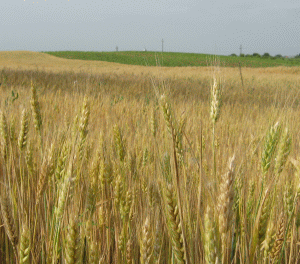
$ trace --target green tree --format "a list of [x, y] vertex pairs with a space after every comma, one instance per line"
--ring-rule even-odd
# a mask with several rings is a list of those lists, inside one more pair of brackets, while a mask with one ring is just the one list
[[265, 53], [264, 52], [263, 57], [271, 57], [269, 53]]

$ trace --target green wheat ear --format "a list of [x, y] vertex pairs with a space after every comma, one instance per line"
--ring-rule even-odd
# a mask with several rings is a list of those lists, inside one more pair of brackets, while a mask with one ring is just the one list
[[218, 257], [217, 240], [216, 242], [217, 236], [217, 232], [214, 219], [214, 215], [210, 207], [208, 205], [204, 217], [204, 222], [205, 230], [204, 241], [204, 245], [205, 259], [207, 263], [212, 264], [216, 263], [217, 257]]
[[115, 125], [114, 128], [114, 145], [119, 157], [120, 161], [123, 162], [125, 158], [126, 153], [126, 149], [125, 140], [123, 136], [119, 127], [120, 126]]
[[38, 133], [41, 133], [42, 124], [42, 120], [40, 108], [40, 105], [38, 101], [37, 92], [35, 87], [32, 82], [31, 85], [31, 99], [30, 101], [33, 115], [34, 119], [34, 124], [36, 129]]
[[269, 170], [272, 158], [274, 156], [275, 150], [277, 146], [281, 130], [281, 127], [278, 121], [274, 126], [271, 127], [266, 136], [265, 141], [264, 147], [261, 160], [261, 164], [263, 175], [265, 176], [268, 171]]
[[30, 262], [31, 241], [30, 232], [26, 224], [25, 224], [22, 229], [22, 231], [20, 243], [20, 264], [29, 264]]
[[278, 175], [282, 172], [283, 169], [291, 150], [291, 145], [292, 141], [287, 128], [283, 131], [283, 132], [279, 142], [277, 155], [275, 161], [275, 174]]
[[68, 227], [66, 241], [65, 256], [65, 260], [67, 264], [73, 264], [82, 263], [82, 247], [80, 233], [80, 228], [77, 220], [75, 219], [76, 220], [71, 220]]

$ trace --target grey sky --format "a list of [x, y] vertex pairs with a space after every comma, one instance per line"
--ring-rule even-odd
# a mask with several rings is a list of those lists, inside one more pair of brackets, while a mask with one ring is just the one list
[[239, 53], [240, 44], [242, 44], [242, 51], [247, 54], [268, 52], [272, 55], [280, 54], [285, 55], [295, 55], [300, 53], [300, 2], [295, 0], [226, 0], [184, 0], [62, 0], [0, 0], [0, 26], [1, 30], [0, 45], [0, 50], [20, 50], [43, 51], [70, 50], [97, 51], [113, 51], [117, 45], [120, 50], [146, 50], [161, 51], [161, 39], [164, 38], [164, 51], [181, 52], [210, 53], [228, 55], [232, 53]]

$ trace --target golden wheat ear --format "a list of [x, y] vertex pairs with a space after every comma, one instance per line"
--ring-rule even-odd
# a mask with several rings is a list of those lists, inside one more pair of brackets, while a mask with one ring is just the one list
[[230, 236], [228, 235], [232, 223], [233, 215], [234, 188], [234, 170], [235, 166], [234, 164], [235, 158], [235, 154], [229, 159], [228, 170], [222, 177], [220, 188], [220, 192], [218, 202], [219, 224], [219, 231], [221, 236], [222, 244], [222, 252], [223, 262], [226, 262], [227, 257], [230, 250], [229, 244], [230, 244], [228, 240]]
[[25, 109], [23, 109], [21, 119], [21, 128], [18, 140], [18, 144], [20, 151], [22, 151], [26, 148], [27, 142], [27, 138], [29, 130], [29, 114], [27, 110]]
[[144, 264], [149, 264], [151, 263], [152, 253], [153, 253], [152, 236], [150, 226], [150, 222], [149, 217], [147, 217], [143, 226], [142, 230], [141, 257], [141, 263]]
[[272, 261], [272, 263], [276, 263], [279, 257], [284, 240], [285, 226], [285, 220], [284, 215], [282, 212], [280, 216], [279, 215], [279, 220], [276, 233], [275, 241], [273, 245], [272, 249], [270, 253], [270, 257]]
[[175, 193], [176, 192], [172, 184], [167, 184], [164, 194], [165, 198], [166, 210], [168, 222], [167, 222], [169, 233], [170, 238], [172, 243], [172, 247], [174, 251], [176, 258], [179, 263], [185, 263], [186, 261], [186, 254], [184, 245], [183, 240], [182, 224], [180, 219], [179, 212], [176, 200]]
[[14, 253], [16, 257], [17, 255], [17, 253], [16, 248], [17, 250], [18, 236], [17, 231], [15, 223], [13, 216], [13, 209], [9, 200], [4, 191], [4, 195], [3, 193], [0, 197], [1, 213], [4, 224], [5, 231], [13, 247]]

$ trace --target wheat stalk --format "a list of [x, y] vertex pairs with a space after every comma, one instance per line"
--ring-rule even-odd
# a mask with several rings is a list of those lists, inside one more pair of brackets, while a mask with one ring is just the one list
[[92, 264], [97, 264], [99, 263], [98, 250], [97, 243], [96, 242], [92, 240], [90, 243], [89, 252], [89, 262], [87, 263]]
[[34, 169], [33, 152], [33, 147], [31, 141], [29, 141], [27, 145], [27, 147], [25, 159], [27, 168], [30, 175], [30, 176], [34, 175]]

